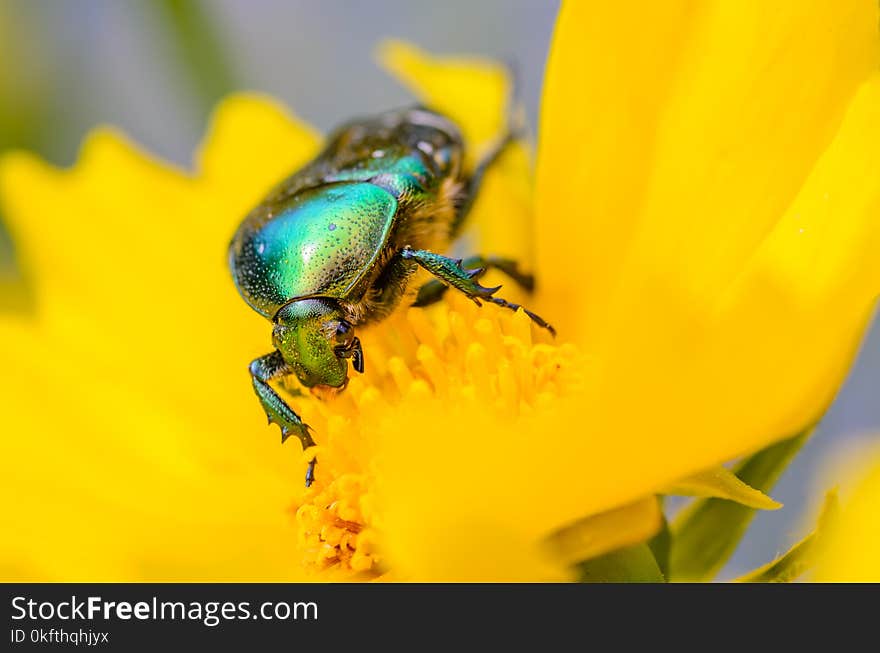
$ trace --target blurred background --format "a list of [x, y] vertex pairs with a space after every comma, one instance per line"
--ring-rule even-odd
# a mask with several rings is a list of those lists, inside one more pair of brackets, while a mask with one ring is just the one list
[[[381, 110], [410, 102], [412, 97], [373, 64], [372, 53], [377, 42], [384, 37], [401, 37], [436, 53], [477, 54], [515, 63], [520, 79], [520, 92], [533, 126], [536, 122], [543, 68], [558, 4], [556, 0], [448, 0], [416, 3], [409, 0], [125, 0], [0, 0], [0, 151], [24, 147], [61, 166], [72, 164], [83, 135], [97, 124], [116, 124], [153, 154], [188, 167], [214, 103], [233, 90], [261, 91], [279, 98], [303, 118], [324, 130], [353, 115]], [[828, 461], [871, 432], [880, 432], [880, 326], [876, 323], [844, 388], [818, 431], [783, 477], [772, 495], [786, 506], [776, 513], [759, 513], [742, 546], [726, 568], [722, 578], [732, 578], [767, 561], [771, 555], [782, 552], [807, 531], [804, 515], [811, 515], [821, 494], [820, 473]], [[15, 263], [14, 249], [0, 219], [0, 310], [28, 310], [27, 283]]]

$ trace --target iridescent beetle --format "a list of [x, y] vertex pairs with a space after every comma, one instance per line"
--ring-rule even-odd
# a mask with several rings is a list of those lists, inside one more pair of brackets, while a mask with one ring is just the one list
[[[468, 175], [463, 169], [464, 144], [458, 128], [444, 116], [422, 107], [391, 111], [345, 124], [331, 135], [325, 148], [314, 160], [275, 187], [244, 219], [230, 243], [229, 262], [238, 292], [252, 308], [273, 322], [273, 352], [253, 361], [249, 368], [254, 388], [270, 421], [280, 425], [283, 441], [296, 434], [305, 450], [314, 445], [309, 428], [268, 383], [293, 373], [304, 387], [344, 389], [348, 379], [348, 359], [359, 373], [364, 371], [364, 354], [354, 328], [382, 320], [408, 295], [409, 279], [419, 265], [436, 278], [420, 288], [414, 305], [425, 306], [437, 300], [451, 286], [480, 304], [481, 300], [514, 310], [521, 307], [494, 295], [501, 287], [483, 287], [477, 282], [488, 267], [497, 268], [528, 289], [534, 284], [531, 276], [521, 273], [513, 260], [477, 256], [463, 261], [441, 255], [459, 232], [479, 190], [485, 172], [515, 138], [512, 129]], [[535, 323], [553, 332], [553, 328], [538, 315], [523, 309]], [[312, 458], [306, 474], [306, 485], [313, 483], [315, 462]]]

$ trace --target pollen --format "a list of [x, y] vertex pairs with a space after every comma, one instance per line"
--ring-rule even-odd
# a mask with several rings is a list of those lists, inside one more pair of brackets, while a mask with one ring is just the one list
[[[303, 467], [314, 454], [318, 459], [316, 479], [294, 505], [298, 555], [308, 569], [332, 579], [370, 579], [392, 571], [382, 555], [382, 511], [377, 498], [378, 468], [381, 464], [380, 431], [403, 433], [419, 439], [421, 425], [411, 417], [439, 403], [455, 408], [457, 414], [496, 412], [506, 420], [567, 394], [577, 392], [581, 382], [581, 357], [574, 345], [557, 345], [549, 334], [534, 325], [526, 314], [491, 306], [478, 307], [468, 299], [449, 292], [435, 307], [404, 309], [362, 336], [368, 363], [366, 374], [352, 376], [346, 392], [322, 402], [314, 397], [290, 399], [314, 430], [317, 447], [302, 454]], [[451, 445], [437, 441], [437, 447]]]

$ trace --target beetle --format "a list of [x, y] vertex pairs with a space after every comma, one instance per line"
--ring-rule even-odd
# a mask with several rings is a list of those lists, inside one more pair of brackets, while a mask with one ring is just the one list
[[[229, 245], [229, 263], [236, 289], [249, 306], [272, 322], [272, 352], [253, 361], [249, 367], [252, 385], [270, 422], [280, 425], [283, 443], [291, 434], [298, 437], [304, 450], [315, 445], [309, 428], [268, 383], [293, 374], [304, 388], [341, 391], [348, 383], [348, 361], [357, 372], [364, 372], [364, 353], [355, 328], [383, 320], [406, 297], [412, 297], [409, 280], [419, 266], [435, 277], [418, 290], [414, 305], [423, 306], [436, 302], [450, 286], [480, 304], [483, 300], [515, 311], [522, 307], [495, 296], [500, 287], [483, 287], [478, 280], [488, 268], [497, 268], [529, 290], [534, 278], [521, 272], [513, 260], [476, 256], [463, 261], [442, 255], [460, 231], [487, 171], [516, 137], [511, 128], [469, 174], [463, 168], [465, 145], [458, 127], [447, 117], [422, 105], [389, 111], [349, 122], [335, 130], [318, 156], [272, 189], [244, 218]], [[522, 308], [534, 322], [554, 334], [553, 328], [537, 314]], [[311, 460], [306, 471], [306, 487], [313, 482], [316, 459]]]

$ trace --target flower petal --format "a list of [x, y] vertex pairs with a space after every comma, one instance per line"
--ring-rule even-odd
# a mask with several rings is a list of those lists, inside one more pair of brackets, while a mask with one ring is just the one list
[[211, 194], [217, 198], [223, 214], [232, 217], [235, 221], [224, 226], [224, 232], [228, 238], [237, 226], [237, 221], [276, 183], [299, 168], [318, 151], [322, 138], [314, 128], [294, 116], [276, 101], [268, 96], [237, 94], [224, 99], [214, 111], [209, 128], [196, 156], [196, 167], [200, 181], [210, 187]]
[[[424, 581], [456, 568], [454, 579], [487, 580], [503, 578], [495, 540], [508, 540], [506, 546], [536, 563], [519, 571], [545, 569], [535, 561], [569, 563], [647, 538], [658, 528], [660, 519], [655, 500], [649, 499], [577, 522], [580, 517], [596, 512], [593, 488], [619, 483], [620, 475], [611, 466], [593, 476], [582, 471], [587, 455], [603, 456], [594, 438], [583, 437], [569, 426], [576, 423], [580, 409], [578, 401], [548, 400], [547, 404], [515, 419], [507, 419], [494, 410], [464, 400], [453, 406], [442, 402], [401, 405], [375, 428], [381, 436], [381, 481], [382, 531], [390, 558], [405, 576]], [[546, 536], [555, 533], [545, 545]]]
[[723, 466], [719, 466], [679, 480], [663, 490], [663, 494], [727, 499], [748, 507], [765, 510], [775, 510], [781, 508], [782, 504], [774, 500], [759, 490], [752, 487], [743, 481], [728, 469]]
[[[270, 348], [269, 327], [238, 299], [225, 264], [227, 244], [251, 194], [259, 194], [315, 148], [315, 138], [263, 100], [232, 99], [220, 110], [213, 134], [203, 149], [202, 173], [195, 178], [148, 158], [116, 132], [100, 129], [87, 139], [76, 167], [61, 172], [23, 153], [5, 157], [0, 165], [0, 194], [22, 259], [29, 268], [37, 291], [37, 318], [35, 322], [1, 321], [0, 357], [11, 374], [4, 377], [3, 488], [18, 503], [6, 511], [14, 535], [3, 542], [8, 574], [31, 579], [75, 580], [278, 579], [297, 573], [291, 553], [295, 532], [288, 508], [301, 487], [302, 469], [296, 449], [279, 449], [277, 432], [269, 431], [249, 388], [245, 365]], [[65, 547], [58, 546], [58, 528], [69, 538]], [[20, 487], [37, 488], [21, 496]]]
[[385, 40], [380, 46], [377, 52], [380, 63], [424, 102], [452, 119], [462, 130], [465, 141], [477, 153], [485, 149], [503, 133], [510, 82], [507, 71], [497, 63], [475, 57], [454, 57], [432, 56], [405, 42], [394, 40]]
[[573, 564], [599, 556], [614, 550], [629, 546], [646, 540], [656, 533], [662, 522], [662, 514], [656, 497], [650, 497], [625, 506], [587, 517], [552, 534], [545, 540], [545, 545], [555, 559]]
[[[243, 366], [269, 348], [269, 333], [263, 319], [244, 307], [232, 284], [225, 260], [229, 239], [250, 203], [316, 148], [314, 133], [292, 120], [274, 104], [251, 96], [236, 96], [222, 103], [201, 153], [202, 174], [192, 178], [142, 154], [137, 147], [112, 130], [97, 130], [85, 141], [77, 167], [61, 172], [25, 154], [7, 156], [0, 167], [0, 182], [7, 215], [21, 258], [34, 277], [44, 343], [60, 357], [79, 356], [78, 366], [88, 366], [124, 384], [143, 384], [143, 370], [152, 370], [148, 395], [197, 414], [216, 427], [250, 423], [259, 412], [242, 388], [248, 386]], [[203, 392], [192, 393], [193, 373], [198, 369]], [[125, 352], [125, 372], [119, 371], [119, 352]], [[222, 316], [223, 324], [213, 329], [212, 316]]]
[[[539, 267], [542, 277], [556, 281], [544, 310], [550, 320], [562, 321], [574, 311], [579, 326], [560, 331], [577, 336], [590, 360], [582, 430], [604, 435], [610, 458], [634, 474], [631, 483], [621, 481], [599, 505], [632, 500], [669, 482], [759, 448], [805, 428], [825, 411], [852, 359], [880, 285], [877, 257], [880, 203], [880, 98], [874, 77], [860, 85], [877, 62], [877, 5], [873, 2], [821, 3], [818, 8], [794, 2], [746, 5], [739, 3], [690, 3], [690, 13], [663, 8], [610, 22], [604, 13], [593, 24], [583, 3], [566, 4], [550, 63], [539, 165]], [[659, 51], [643, 71], [637, 42]], [[622, 42], [615, 44], [596, 33], [605, 29]], [[583, 474], [603, 478], [588, 460]], [[563, 86], [571, 96], [565, 101], [554, 95]], [[577, 133], [568, 134], [562, 125], [577, 122]], [[683, 49], [659, 47], [670, 38]], [[622, 157], [613, 155], [620, 135]], [[635, 107], [614, 116], [615, 107]]]
[[559, 18], [547, 70], [541, 120], [538, 178], [539, 268], [560, 304], [576, 304], [571, 323], [585, 341], [594, 342], [602, 336], [628, 338], [618, 327], [633, 320], [633, 304], [646, 309], [658, 277], [688, 301], [709, 303], [729, 283], [791, 202], [817, 159], [833, 138], [853, 93], [878, 63], [878, 7], [872, 0], [805, 2], [790, 0], [776, 3], [674, 2], [648, 7], [592, 2], [565, 3]]
[[259, 448], [229, 449], [211, 457], [193, 452], [193, 436], [210, 441], [211, 432], [195, 430], [184, 420], [88, 370], [61, 366], [59, 360], [47, 355], [28, 327], [2, 322], [0, 330], [4, 343], [15, 343], [0, 350], [0, 360], [9, 373], [0, 378], [4, 409], [4, 436], [0, 442], [0, 476], [2, 480], [5, 529], [0, 548], [3, 580], [55, 581], [214, 580], [272, 580], [295, 577], [297, 570], [288, 553], [294, 533], [288, 513], [291, 474], [277, 474], [256, 455]]

